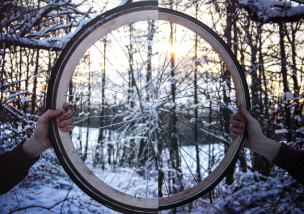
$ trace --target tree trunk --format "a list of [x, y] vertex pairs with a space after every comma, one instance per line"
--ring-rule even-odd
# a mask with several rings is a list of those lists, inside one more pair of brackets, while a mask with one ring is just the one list
[[[172, 168], [175, 168], [179, 173], [180, 171], [180, 160], [178, 150], [179, 152], [178, 143], [178, 139], [176, 136], [178, 131], [177, 130], [177, 120], [175, 110], [176, 112], [175, 100], [176, 86], [176, 82], [173, 83], [175, 84], [171, 84], [171, 92], [172, 96], [171, 101], [175, 105], [171, 108], [172, 116], [170, 114], [170, 126], [171, 138], [170, 145], [173, 159], [171, 160], [172, 162]], [[175, 54], [172, 49], [171, 54], [170, 64], [171, 66], [171, 72], [170, 74], [173, 79], [175, 76]], [[175, 43], [174, 34], [175, 33], [172, 22], [170, 22], [170, 29], [171, 47], [174, 47]], [[175, 185], [176, 181], [176, 177], [175, 177], [170, 180], [172, 180], [173, 188], [173, 192], [175, 193], [179, 192]]]
[[[105, 89], [106, 69], [106, 54], [107, 42], [107, 38], [105, 35], [105, 37], [103, 40], [103, 48], [104, 46], [103, 53], [103, 67], [102, 76], [101, 91], [102, 89], [101, 96], [101, 106], [102, 104], [100, 115], [99, 124], [102, 128], [106, 123], [107, 122], [105, 116], [106, 115], [105, 108]], [[98, 164], [102, 164], [102, 168], [104, 171], [104, 161], [102, 160], [101, 159], [103, 155], [103, 151], [104, 133], [105, 129], [99, 129], [99, 133], [97, 145], [96, 150], [94, 163], [97, 165]]]
[[[281, 72], [283, 81], [284, 93], [290, 92], [287, 76], [287, 70], [286, 63], [287, 65], [286, 59], [285, 46], [284, 39], [286, 32], [286, 27], [284, 23], [279, 23], [279, 30], [280, 42], [279, 40], [280, 48], [281, 68]], [[291, 114], [288, 100], [286, 100], [285, 105], [285, 110], [284, 108], [285, 116], [285, 127], [288, 131], [287, 136], [287, 140], [288, 142], [292, 141], [292, 133], [290, 129], [291, 127]]]
[[[198, 62], [198, 58], [197, 54], [198, 50], [198, 37], [199, 36], [195, 35], [195, 55], [194, 59], [195, 63], [194, 78], [194, 99], [195, 111], [194, 138], [196, 146], [195, 145], [196, 149], [196, 171], [197, 181], [199, 182], [201, 181], [200, 162], [199, 148], [198, 129], [198, 111], [197, 107], [198, 101], [198, 93], [197, 82], [197, 78], [198, 68], [197, 70]], [[195, 13], [195, 17], [197, 20], [198, 12], [198, 2], [197, 1], [195, 6], [196, 8]]]
[[31, 110], [32, 114], [35, 114], [36, 104], [37, 100], [36, 102], [37, 82], [37, 78], [39, 66], [39, 57], [40, 49], [37, 49], [36, 54], [35, 66], [34, 77], [33, 88], [32, 93], [33, 91], [32, 97]]
[[[229, 136], [230, 132], [229, 128], [231, 115], [230, 110], [227, 108], [231, 101], [230, 102], [230, 97], [227, 95], [231, 92], [227, 92], [226, 89], [230, 90], [231, 86], [230, 85], [230, 81], [231, 79], [229, 71], [228, 72], [224, 66], [223, 71], [224, 71], [223, 78], [223, 82], [227, 85], [227, 89], [226, 87], [224, 87], [223, 92], [224, 96], [223, 100], [226, 107], [224, 107], [223, 111], [224, 127], [224, 131], [226, 136]], [[227, 9], [227, 23], [225, 31], [225, 36], [229, 47], [232, 48], [232, 27], [234, 22], [236, 21], [231, 14], [235, 12], [236, 8], [235, 1], [226, 1]], [[233, 166], [226, 176], [226, 184], [231, 185], [233, 182], [233, 178], [235, 167], [236, 166]], [[231, 139], [227, 139], [228, 143]]]

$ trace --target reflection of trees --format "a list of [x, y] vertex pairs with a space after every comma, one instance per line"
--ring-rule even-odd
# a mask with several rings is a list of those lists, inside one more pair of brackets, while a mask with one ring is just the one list
[[[81, 60], [81, 65], [76, 68], [77, 77], [75, 77], [73, 94], [76, 113], [80, 126], [95, 128], [99, 128], [98, 140], [98, 144], [93, 146], [94, 148], [90, 155], [94, 155], [94, 166], [100, 166], [103, 168], [111, 166], [115, 168], [126, 167], [131, 168], [137, 166], [140, 170], [139, 174], [147, 176], [148, 170], [143, 166], [152, 164], [147, 164], [149, 156], [153, 158], [151, 151], [152, 142], [149, 136], [151, 134], [148, 130], [149, 120], [142, 116], [137, 120], [138, 115], [144, 114], [144, 108], [142, 103], [137, 101], [143, 97], [147, 101], [154, 96], [148, 83], [152, 81], [152, 70], [153, 68], [151, 60], [153, 53], [152, 47], [153, 43], [153, 35], [155, 31], [154, 21], [150, 21], [148, 26], [150, 33], [143, 35], [140, 29], [136, 29], [133, 25], [126, 26], [124, 30], [128, 33], [126, 42], [125, 51], [121, 54], [128, 57], [128, 69], [127, 73], [123, 71], [120, 75], [116, 73], [123, 81], [119, 83], [113, 79], [113, 75], [105, 70], [110, 69], [106, 67], [107, 56], [113, 54], [113, 46], [117, 45], [114, 38], [110, 39], [111, 35], [107, 35], [103, 40], [102, 44], [98, 44], [98, 48], [103, 51], [101, 71], [92, 71], [91, 76], [95, 76], [90, 85], [90, 73], [85, 70], [90, 69], [90, 63], [86, 62], [86, 58], [89, 58], [90, 50]], [[124, 42], [121, 38], [117, 38], [120, 42]], [[150, 42], [135, 42], [143, 40]], [[86, 140], [90, 137], [87, 135]], [[138, 124], [142, 124], [141, 128]], [[148, 72], [145, 75], [144, 71]], [[98, 100], [95, 96], [98, 95]]]

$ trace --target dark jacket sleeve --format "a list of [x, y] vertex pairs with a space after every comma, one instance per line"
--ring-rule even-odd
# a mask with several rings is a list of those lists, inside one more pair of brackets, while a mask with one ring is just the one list
[[281, 143], [281, 147], [278, 156], [271, 162], [289, 173], [290, 177], [291, 176], [298, 181], [303, 185], [304, 185], [304, 151], [295, 149], [283, 143]]
[[22, 148], [22, 146], [23, 142], [22, 142], [13, 149], [2, 154], [0, 154], [0, 173], [1, 171], [0, 178], [0, 195], [4, 194], [10, 190], [19, 183], [28, 175], [28, 171], [39, 159], [39, 157], [35, 159], [31, 160], [27, 158]]

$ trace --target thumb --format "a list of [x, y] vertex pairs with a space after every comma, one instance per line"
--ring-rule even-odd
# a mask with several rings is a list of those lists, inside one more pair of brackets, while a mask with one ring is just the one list
[[38, 121], [39, 123], [43, 123], [44, 124], [48, 123], [51, 118], [54, 117], [58, 116], [62, 113], [61, 112], [60, 110], [52, 110], [51, 109], [47, 110], [43, 115], [41, 115]]
[[250, 122], [254, 120], [255, 120], [247, 110], [244, 106], [243, 104], [240, 104], [239, 108], [240, 112], [245, 118], [248, 122]]

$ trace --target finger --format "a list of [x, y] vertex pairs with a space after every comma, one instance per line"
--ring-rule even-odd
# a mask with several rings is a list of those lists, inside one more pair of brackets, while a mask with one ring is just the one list
[[237, 120], [241, 121], [242, 120], [242, 116], [238, 113], [235, 113], [233, 116], [234, 119]]
[[61, 114], [61, 111], [59, 110], [52, 110], [51, 109], [47, 110], [44, 114], [42, 114], [38, 120], [38, 123], [45, 123], [45, 124], [49, 122], [49, 120], [53, 117], [55, 117]]
[[66, 112], [67, 111], [71, 108], [71, 105], [68, 103], [64, 103], [63, 108]]
[[235, 139], [238, 135], [239, 134], [231, 133], [230, 136], [232, 139]]
[[61, 128], [62, 127], [69, 125], [73, 125], [74, 123], [74, 118], [68, 118], [70, 119], [63, 120], [57, 123], [57, 126]]
[[73, 112], [70, 108], [68, 111], [60, 115], [58, 118], [59, 121], [67, 119], [73, 116]]
[[232, 133], [239, 135], [242, 135], [244, 132], [244, 130], [240, 128], [235, 128], [237, 127], [230, 126], [229, 129]]
[[233, 126], [241, 128], [244, 128], [245, 127], [245, 123], [240, 121], [235, 120], [231, 120], [230, 122]]
[[61, 127], [60, 130], [64, 132], [68, 132], [73, 130], [74, 126], [75, 125], [66, 125], [68, 126]]

